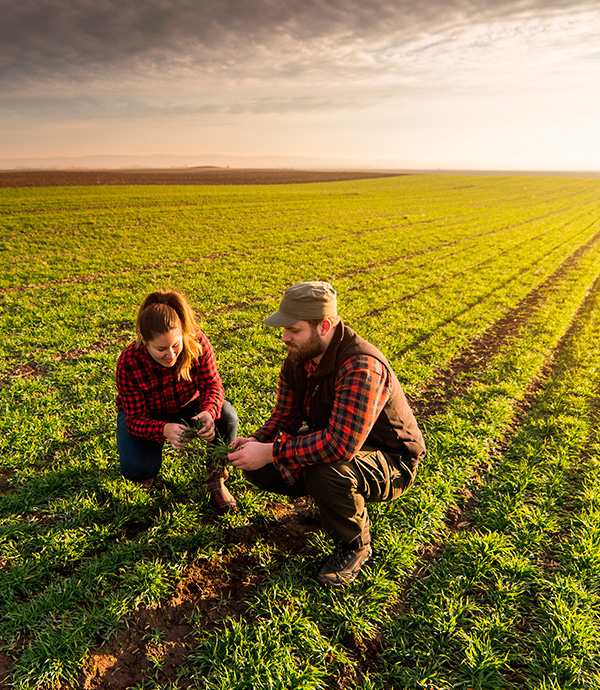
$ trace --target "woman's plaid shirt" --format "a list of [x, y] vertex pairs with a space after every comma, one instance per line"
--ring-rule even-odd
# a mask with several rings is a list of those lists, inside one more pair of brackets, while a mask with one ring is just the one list
[[218, 372], [213, 349], [209, 341], [201, 331], [197, 331], [196, 337], [202, 348], [202, 354], [190, 370], [191, 381], [179, 380], [175, 367], [164, 367], [155, 361], [144, 346], [138, 347], [133, 343], [122, 352], [117, 363], [116, 379], [118, 394], [116, 403], [118, 408], [126, 412], [127, 426], [130, 433], [139, 437], [158, 442], [164, 441], [163, 429], [167, 421], [172, 421], [184, 406], [196, 398], [199, 411], [208, 411], [214, 419], [220, 417], [224, 396], [223, 385]]
[[[287, 484], [293, 484], [306, 466], [317, 463], [351, 460], [362, 447], [391, 393], [391, 383], [389, 375], [383, 364], [373, 356], [360, 354], [349, 358], [338, 371], [335, 382], [335, 401], [327, 428], [307, 435], [296, 435], [304, 420], [311, 420], [310, 397], [306, 395], [302, 407], [302, 416], [298, 411], [294, 392], [280, 373], [278, 395], [275, 407], [269, 421], [251, 436], [262, 442], [273, 442], [273, 462]], [[310, 359], [304, 366], [309, 378], [317, 368]]]

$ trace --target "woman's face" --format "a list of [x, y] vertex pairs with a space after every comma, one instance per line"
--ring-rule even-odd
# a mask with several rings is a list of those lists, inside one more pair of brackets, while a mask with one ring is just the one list
[[161, 365], [165, 367], [170, 367], [174, 366], [183, 347], [181, 330], [177, 328], [162, 334], [157, 334], [150, 340], [146, 342], [146, 348], [153, 359]]

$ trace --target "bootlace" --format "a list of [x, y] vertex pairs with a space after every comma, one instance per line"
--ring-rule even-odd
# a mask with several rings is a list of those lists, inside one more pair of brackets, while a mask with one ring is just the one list
[[347, 562], [349, 557], [353, 550], [347, 547], [342, 544], [338, 544], [335, 549], [329, 561], [329, 565], [334, 569], [341, 569]]

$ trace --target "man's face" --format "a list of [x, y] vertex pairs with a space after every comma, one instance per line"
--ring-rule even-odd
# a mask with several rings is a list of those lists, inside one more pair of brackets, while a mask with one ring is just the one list
[[284, 328], [282, 336], [282, 340], [288, 349], [288, 357], [295, 362], [305, 362], [309, 359], [313, 359], [321, 356], [327, 347], [323, 339], [318, 333], [318, 327], [314, 327], [306, 321], [298, 321]]

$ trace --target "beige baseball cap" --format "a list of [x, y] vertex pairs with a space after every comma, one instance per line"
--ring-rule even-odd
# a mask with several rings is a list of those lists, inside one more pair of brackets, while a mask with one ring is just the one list
[[328, 282], [316, 281], [298, 283], [290, 287], [285, 291], [278, 310], [262, 320], [266, 325], [276, 327], [284, 327], [301, 320], [326, 319], [337, 315], [337, 297], [335, 289]]

